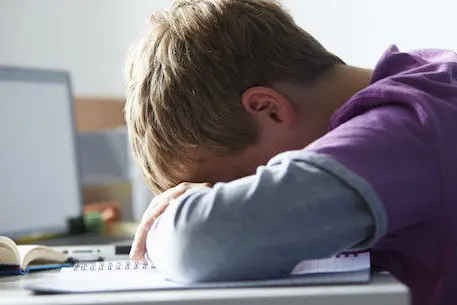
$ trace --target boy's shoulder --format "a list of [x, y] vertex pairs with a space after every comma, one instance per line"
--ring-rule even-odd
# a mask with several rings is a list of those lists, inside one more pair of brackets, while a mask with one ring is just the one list
[[[367, 114], [374, 108], [390, 108], [394, 113], [397, 106], [410, 110], [417, 119], [419, 124], [428, 127], [430, 119], [437, 118], [433, 113], [440, 113], [442, 108], [457, 112], [457, 77], [455, 71], [457, 67], [457, 54], [451, 51], [434, 49], [424, 49], [407, 52], [402, 52], [393, 44], [381, 57], [374, 70], [370, 86], [358, 92], [333, 114], [330, 124], [330, 129], [334, 129], [355, 117]], [[457, 128], [457, 121], [455, 127]]]

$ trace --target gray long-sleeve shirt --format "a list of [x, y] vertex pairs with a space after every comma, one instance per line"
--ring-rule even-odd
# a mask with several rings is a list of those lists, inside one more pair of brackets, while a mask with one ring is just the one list
[[185, 194], [172, 203], [149, 232], [147, 245], [148, 255], [158, 270], [168, 279], [184, 282], [257, 279], [277, 277], [288, 274], [300, 260], [327, 256], [342, 250], [370, 247], [386, 232], [387, 217], [382, 204], [369, 184], [333, 160], [323, 155], [301, 150], [281, 154], [272, 159], [267, 166], [259, 168], [256, 174], [227, 183], [218, 183], [212, 188], [205, 188]]

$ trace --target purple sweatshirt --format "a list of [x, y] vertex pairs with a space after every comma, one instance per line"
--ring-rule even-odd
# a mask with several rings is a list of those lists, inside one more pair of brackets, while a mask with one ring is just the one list
[[372, 186], [383, 204], [388, 216], [387, 233], [372, 247], [372, 262], [388, 270], [411, 288], [413, 304], [457, 304], [457, 186], [457, 54], [449, 51], [428, 49], [405, 53], [392, 46], [380, 59], [375, 69], [371, 85], [354, 96], [335, 113], [331, 119], [330, 132], [307, 148], [315, 152], [326, 154], [363, 178]]
[[347, 249], [372, 248], [372, 264], [389, 271], [410, 287], [414, 305], [442, 305], [457, 304], [457, 246], [457, 189], [453, 184], [457, 182], [457, 54], [440, 50], [424, 50], [408, 53], [399, 52], [396, 47], [391, 47], [380, 60], [375, 69], [371, 85], [354, 96], [333, 114], [328, 133], [304, 149], [280, 154], [258, 169], [254, 175], [188, 193], [175, 200], [158, 220], [148, 235], [148, 255], [160, 273], [169, 279], [187, 282], [273, 278], [287, 274], [300, 260], [325, 256]]

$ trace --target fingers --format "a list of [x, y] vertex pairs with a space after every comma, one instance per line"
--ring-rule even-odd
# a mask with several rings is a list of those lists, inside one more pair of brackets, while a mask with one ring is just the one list
[[171, 200], [176, 198], [185, 193], [187, 188], [183, 186], [182, 187], [178, 187], [170, 189], [156, 197], [152, 200], [146, 211], [143, 215], [142, 219], [140, 223], [140, 228], [144, 231], [149, 231], [155, 221], [165, 210], [169, 204]]
[[147, 232], [142, 230], [139, 226], [135, 234], [134, 240], [132, 244], [131, 250], [129, 254], [130, 258], [133, 260], [142, 260], [145, 258], [146, 248], [146, 244]]
[[147, 235], [153, 224], [157, 219], [166, 209], [172, 200], [180, 196], [190, 189], [208, 186], [207, 184], [182, 183], [177, 186], [168, 190], [154, 198], [153, 199], [145, 212], [136, 231], [130, 254], [131, 259], [138, 260], [142, 260], [145, 258], [146, 250], [146, 245]]

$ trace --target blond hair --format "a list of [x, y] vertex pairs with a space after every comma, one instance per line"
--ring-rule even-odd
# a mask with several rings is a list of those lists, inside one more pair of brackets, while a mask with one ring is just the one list
[[125, 116], [134, 155], [139, 163], [146, 182], [154, 192], [160, 192], [181, 182], [184, 172], [189, 171], [207, 156], [216, 155], [228, 155], [244, 150], [247, 146], [256, 142], [257, 132], [255, 124], [242, 107], [241, 96], [245, 90], [253, 86], [267, 86], [279, 80], [298, 80], [310, 83], [316, 80], [334, 65], [343, 63], [340, 59], [326, 50], [313, 37], [296, 25], [291, 16], [283, 10], [278, 2], [266, 0], [175, 0], [171, 9], [153, 14], [151, 18], [151, 29], [136, 45], [129, 57], [127, 67], [127, 100], [125, 108]]

